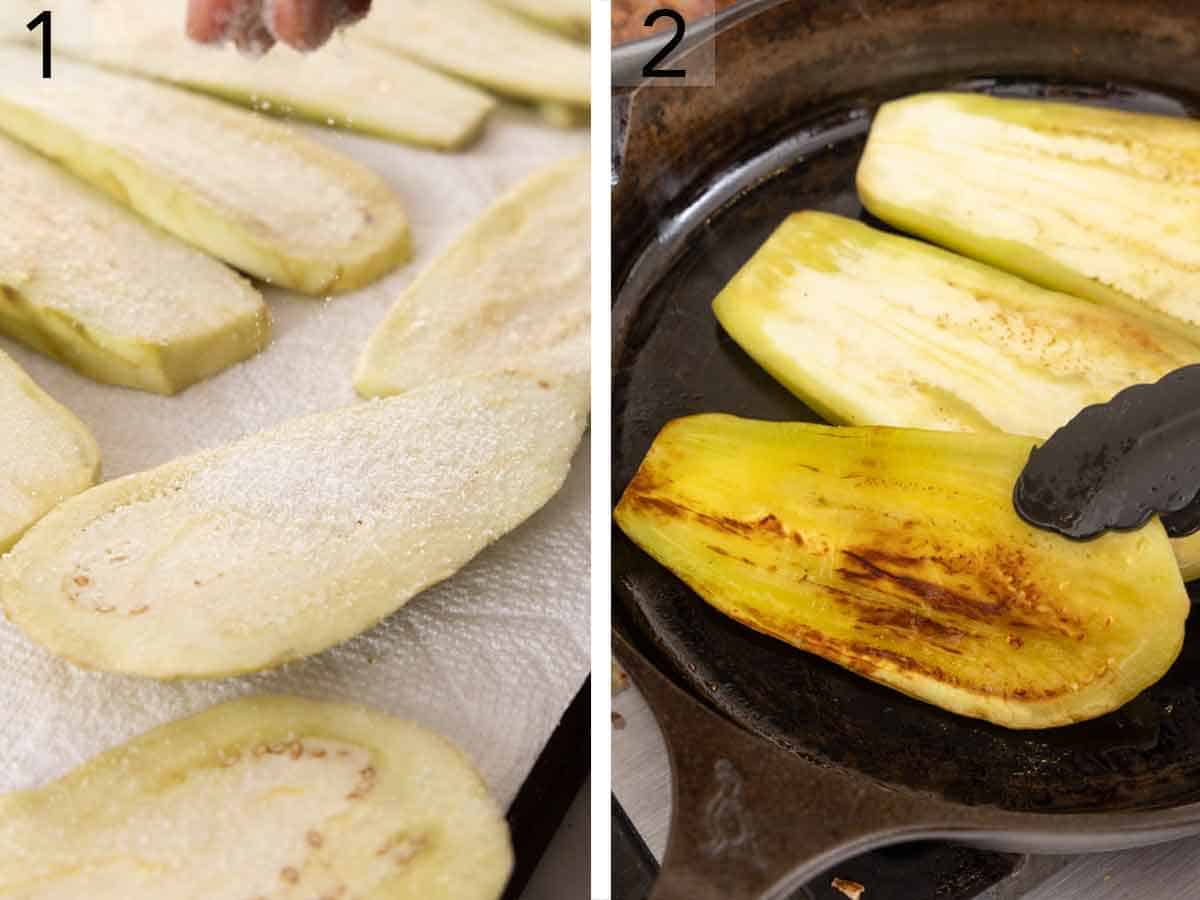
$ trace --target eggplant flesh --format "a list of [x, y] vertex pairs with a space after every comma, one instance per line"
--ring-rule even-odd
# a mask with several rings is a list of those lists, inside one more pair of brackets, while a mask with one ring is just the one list
[[285, 900], [497, 900], [514, 865], [511, 843], [503, 813], [469, 760], [454, 745], [423, 727], [360, 707], [284, 696], [258, 695], [228, 702], [159, 728], [104, 752], [55, 782], [0, 796], [0, 896], [25, 900], [243, 900], [262, 898]]
[[1164, 530], [1156, 520], [1136, 532], [1107, 534], [1086, 543], [1068, 541], [1020, 521], [1010, 502], [1012, 486], [1036, 440], [1022, 436], [760, 422], [712, 413], [675, 420], [662, 430], [615, 510], [616, 522], [627, 535], [716, 609], [739, 622], [935, 706], [1011, 728], [1045, 728], [1090, 719], [1119, 707], [1164, 675], [1181, 649], [1189, 603]]
[[[1123, 309], [1048, 290], [997, 269], [911, 239], [889, 234], [840, 216], [806, 210], [788, 217], [713, 302], [714, 312], [728, 334], [766, 370], [830, 422], [976, 432], [1000, 431], [1045, 439], [1088, 405], [1104, 403], [1129, 385], [1155, 382], [1172, 370], [1200, 362], [1200, 346], [1160, 324]], [[1173, 541], [1185, 579], [1200, 575], [1200, 535]]]
[[1151, 317], [1193, 338], [1200, 337], [1200, 123], [1192, 120], [1041, 101], [1001, 99], [975, 94], [932, 93], [916, 95], [883, 105], [876, 116], [857, 176], [858, 193], [868, 209], [886, 222], [1043, 285]]

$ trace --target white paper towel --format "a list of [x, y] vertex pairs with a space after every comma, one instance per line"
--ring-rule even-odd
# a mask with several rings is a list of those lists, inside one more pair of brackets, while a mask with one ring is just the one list
[[[526, 524], [491, 547], [458, 575], [420, 596], [367, 634], [325, 653], [258, 676], [209, 682], [165, 683], [82, 671], [48, 654], [8, 623], [0, 623], [0, 792], [39, 785], [100, 752], [149, 729], [233, 697], [255, 692], [279, 692], [361, 703], [423, 723], [455, 741], [473, 758], [503, 805], [511, 802], [565, 709], [588, 673], [589, 469], [585, 443], [562, 492]], [[411, 264], [363, 291], [325, 301], [268, 290], [275, 326], [273, 343], [259, 356], [171, 399], [97, 385], [5, 338], [0, 346], [20, 362], [37, 382], [86, 422], [100, 443], [106, 479], [144, 469], [196, 450], [225, 443], [295, 416], [354, 403], [351, 370], [367, 338], [402, 288], [493, 199], [543, 164], [587, 149], [587, 134], [545, 127], [531, 112], [503, 109], [480, 144], [467, 153], [447, 155], [315, 128], [305, 132], [369, 165], [388, 179], [405, 201], [413, 232], [415, 256]]]

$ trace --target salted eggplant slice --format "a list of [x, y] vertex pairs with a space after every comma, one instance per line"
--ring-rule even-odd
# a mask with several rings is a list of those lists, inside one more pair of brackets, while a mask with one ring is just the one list
[[0, 407], [4, 427], [0, 434], [0, 553], [7, 551], [28, 528], [57, 504], [91, 486], [99, 475], [100, 453], [95, 440], [85, 425], [71, 412], [44, 392], [7, 354], [0, 352]]
[[[1087, 406], [1106, 402], [1129, 385], [1157, 381], [1170, 371], [1200, 361], [1200, 346], [1166, 327], [1124, 310], [1046, 289], [975, 261], [838, 216], [807, 210], [788, 217], [715, 299], [713, 309], [722, 326], [759, 364], [831, 423], [968, 431], [999, 431], [1046, 438]], [[1173, 541], [1186, 579], [1200, 574], [1200, 540], [1190, 538]]]
[[1200, 122], [1062, 103], [996, 98], [973, 94], [934, 93], [917, 95], [886, 104], [877, 113], [857, 176], [858, 193], [869, 210], [887, 222], [1048, 287], [1149, 316], [1192, 338], [1200, 337]]
[[501, 811], [467, 758], [449, 742], [420, 726], [355, 706], [280, 696], [260, 696], [226, 703], [159, 728], [100, 755], [52, 784], [0, 797], [0, 894], [35, 900], [72, 897], [100, 900], [282, 897], [375, 900], [496, 900], [504, 889], [514, 858]]
[[628, 536], [722, 613], [753, 628], [936, 706], [1012, 728], [1045, 728], [1090, 719], [1116, 709], [1163, 676], [1180, 651], [1189, 604], [1164, 531], [1156, 519], [1136, 532], [1106, 534], [1090, 542], [1074, 542], [1023, 523], [1011, 505], [1012, 488], [1036, 440], [1019, 436], [761, 422], [714, 414], [674, 420], [661, 431], [616, 509], [616, 522]]
[[13, 75], [0, 82], [0, 130], [53, 160], [160, 227], [213, 256], [264, 280], [305, 293], [324, 295], [352, 290], [378, 278], [409, 257], [408, 222], [398, 197], [382, 178], [355, 162], [270, 119], [191, 92], [64, 58], [56, 58], [53, 79], [40, 79], [40, 57], [26, 46], [0, 46], [0, 70]]
[[496, 5], [507, 8], [535, 22], [558, 31], [575, 40], [587, 41], [590, 30], [590, 3], [586, 0], [489, 0]]
[[270, 341], [270, 314], [260, 294], [239, 274], [151, 225], [32, 152], [0, 136], [0, 191], [11, 207], [0, 223], [0, 331], [62, 362], [96, 381], [164, 394], [175, 393], [260, 351]]
[[361, 396], [379, 396], [401, 393], [442, 377], [511, 370], [550, 375], [575, 385], [583, 414], [588, 408], [590, 309], [590, 213], [589, 158], [585, 155], [554, 164], [527, 179], [483, 214], [405, 291], [372, 336], [356, 370], [355, 385]]
[[534, 103], [555, 103], [586, 108], [590, 103], [590, 55], [585, 47], [526, 23], [522, 18], [485, 0], [395, 0], [375, 5], [369, 17], [348, 32], [350, 40], [362, 40], [402, 54], [441, 71], [507, 97]]
[[264, 113], [298, 118], [416, 145], [444, 149], [461, 148], [479, 134], [497, 103], [488, 94], [397, 55], [368, 47], [350, 49], [335, 42], [317, 52], [301, 53], [279, 44], [257, 60], [231, 47], [201, 47], [185, 37], [184, 5], [159, 3], [147, 4], [139, 0], [108, 0], [100, 5], [87, 0], [31, 0], [27, 17], [11, 24], [27, 38], [41, 39], [25, 30], [23, 22], [43, 9], [53, 9], [56, 21], [75, 25], [55, 34], [55, 53], [65, 54], [139, 76], [156, 79], [217, 96]]
[[99, 486], [63, 504], [29, 531], [0, 564], [0, 600], [9, 619], [51, 651], [84, 667], [159, 678], [218, 677], [265, 669], [320, 651], [368, 629], [424, 589], [449, 577], [483, 549], [536, 512], [561, 487], [585, 425], [570, 394], [544, 380], [503, 374], [443, 381], [403, 395], [295, 420], [264, 433]]

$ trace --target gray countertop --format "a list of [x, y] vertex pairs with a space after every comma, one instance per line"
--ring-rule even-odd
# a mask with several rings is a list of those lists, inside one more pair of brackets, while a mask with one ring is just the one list
[[[1033, 857], [1014, 879], [983, 894], [978, 900], [1166, 900], [1200, 897], [1200, 837], [1195, 839], [1116, 853], [1075, 856]], [[655, 857], [660, 859], [666, 843], [670, 812], [670, 774], [663, 740], [649, 708], [632, 685], [613, 697], [614, 725], [612, 733], [613, 792]], [[869, 884], [862, 900], [872, 900]], [[881, 897], [874, 900], [894, 900]]]

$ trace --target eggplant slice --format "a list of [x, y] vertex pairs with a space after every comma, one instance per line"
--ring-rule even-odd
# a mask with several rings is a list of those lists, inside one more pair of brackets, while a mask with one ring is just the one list
[[585, 426], [572, 392], [532, 378], [505, 374], [443, 381], [405, 394], [294, 420], [263, 433], [101, 485], [61, 505], [31, 529], [0, 563], [0, 600], [9, 619], [52, 652], [83, 667], [158, 678], [213, 678], [252, 672], [311, 655], [362, 632], [404, 605], [417, 593], [451, 576], [477, 554], [540, 509], [562, 486]]
[[[1136, 313], [1049, 290], [979, 262], [836, 215], [806, 210], [789, 216], [727, 285], [712, 305], [719, 322], [741, 347], [780, 382], [831, 423], [964, 431], [997, 431], [1046, 438], [1087, 406], [1105, 402], [1130, 385], [1155, 382], [1171, 371], [1200, 361], [1200, 344]], [[1200, 576], [1200, 534], [1172, 541], [1185, 580]]]
[[[184, 5], [125, 0], [52, 0], [25, 0], [28, 15], [11, 17], [12, 36], [0, 31], [0, 37], [23, 40], [42, 40], [24, 28], [25, 20], [50, 7], [55, 15], [55, 51], [132, 75], [168, 82], [249, 107], [261, 113], [303, 119], [410, 144], [446, 150], [460, 148], [475, 139], [498, 103], [484, 92], [397, 55], [363, 46], [350, 50], [336, 42], [316, 52], [301, 53], [281, 44], [259, 58], [252, 58], [233, 47], [200, 46], [185, 36]], [[60, 21], [77, 27], [59, 31]]]
[[1112, 533], [1082, 544], [1030, 527], [1012, 510], [1011, 491], [1035, 441], [1019, 436], [763, 422], [710, 413], [676, 420], [663, 428], [616, 509], [616, 522], [629, 537], [726, 616], [928, 703], [1010, 728], [1045, 728], [1090, 719], [1118, 708], [1163, 675], [1181, 650], [1189, 604], [1167, 537], [1156, 519], [1136, 532]]
[[27, 149], [0, 136], [0, 191], [10, 204], [10, 212], [0, 224], [0, 331], [67, 365], [95, 381], [169, 395], [216, 374], [262, 350], [270, 340], [271, 316], [260, 294], [239, 274], [150, 224]]
[[53, 79], [40, 79], [40, 56], [30, 48], [0, 44], [0, 70], [15, 74], [0, 84], [0, 129], [186, 242], [262, 280], [301, 292], [320, 296], [349, 291], [372, 282], [408, 259], [410, 252], [408, 220], [397, 195], [384, 179], [355, 161], [326, 148], [278, 122], [184, 90], [67, 59], [56, 59]]
[[493, 205], [407, 288], [371, 337], [353, 377], [358, 393], [365, 397], [398, 394], [442, 378], [506, 371], [545, 375], [572, 385], [583, 416], [588, 411], [590, 378], [590, 249], [589, 158], [587, 154], [554, 163], [529, 177]]
[[858, 192], [867, 209], [888, 223], [1051, 288], [1155, 318], [1184, 335], [1200, 339], [1200, 122], [1072, 104], [995, 98], [976, 94], [933, 93], [916, 95], [883, 105], [875, 118], [857, 176]]
[[100, 472], [100, 453], [95, 439], [87, 428], [75, 415], [44, 392], [7, 354], [0, 352], [0, 409], [4, 410], [5, 428], [0, 434], [0, 555], [8, 550], [27, 529], [56, 505], [93, 485]]
[[50, 785], [0, 797], [0, 894], [38, 900], [69, 897], [110, 900], [153, 897], [157, 900], [244, 900], [256, 897], [380, 900], [497, 900], [514, 861], [504, 816], [470, 762], [447, 741], [419, 726], [354, 706], [286, 697], [260, 696], [227, 703], [153, 731], [106, 752]]

